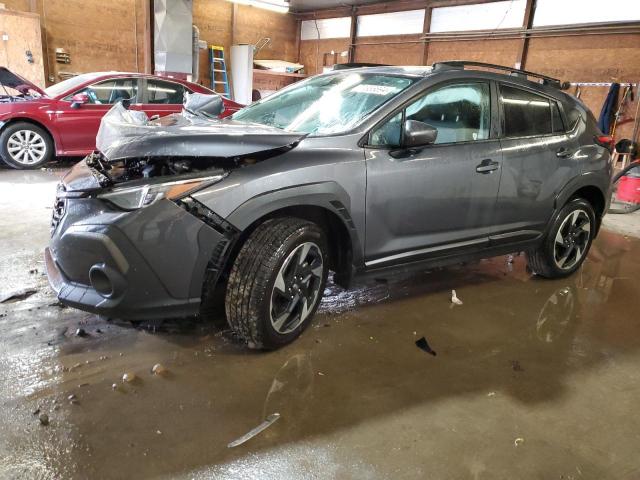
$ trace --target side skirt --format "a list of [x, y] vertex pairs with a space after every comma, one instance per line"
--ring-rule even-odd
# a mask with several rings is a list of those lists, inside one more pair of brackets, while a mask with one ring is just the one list
[[367, 268], [363, 268], [357, 271], [353, 281], [361, 281], [376, 277], [378, 278], [382, 276], [423, 271], [429, 269], [449, 266], [472, 261], [504, 255], [515, 252], [525, 251], [537, 247], [540, 241], [539, 239], [475, 249], [470, 252], [468, 249], [463, 252], [449, 252], [449, 254], [436, 257], [417, 259], [413, 261], [379, 267]]

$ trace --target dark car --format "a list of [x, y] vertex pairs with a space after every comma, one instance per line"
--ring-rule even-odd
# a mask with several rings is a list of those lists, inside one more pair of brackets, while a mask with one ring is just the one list
[[[70, 78], [43, 90], [4, 67], [0, 67], [0, 159], [13, 168], [23, 169], [38, 168], [56, 156], [84, 156], [95, 150], [95, 138], [102, 118], [117, 101], [125, 99], [131, 102], [131, 109], [144, 111], [150, 116], [162, 116], [181, 111], [185, 92], [212, 94], [211, 90], [197, 84], [177, 79], [135, 73], [115, 72], [87, 73]], [[236, 111], [242, 106], [225, 98], [225, 115]]]
[[423, 67], [380, 67], [343, 70], [312, 77], [238, 111], [231, 119], [208, 121], [196, 115], [175, 115], [158, 122], [140, 122], [122, 127], [66, 176], [59, 187], [46, 263], [50, 281], [63, 304], [93, 312], [125, 318], [175, 317], [210, 312], [216, 287], [225, 288], [226, 317], [231, 328], [253, 348], [274, 348], [292, 341], [308, 326], [322, 296], [330, 269], [336, 283], [347, 288], [358, 275], [381, 275], [399, 269], [431, 267], [525, 250], [532, 270], [543, 278], [568, 276], [580, 267], [599, 228], [609, 199], [611, 139], [601, 134], [591, 113], [581, 102], [561, 90], [559, 81], [527, 72], [508, 75], [470, 68], [461, 62]]

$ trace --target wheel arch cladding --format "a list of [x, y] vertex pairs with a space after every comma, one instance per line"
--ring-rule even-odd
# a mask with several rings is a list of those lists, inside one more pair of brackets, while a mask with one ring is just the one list
[[576, 177], [571, 181], [560, 191], [556, 197], [555, 206], [555, 212], [559, 211], [565, 204], [573, 198], [579, 197], [588, 201], [593, 207], [596, 214], [597, 226], [596, 234], [599, 229], [602, 218], [606, 212], [608, 200], [607, 196], [610, 190], [611, 182], [610, 178], [593, 172], [590, 172]]
[[600, 217], [604, 214], [604, 210], [606, 202], [605, 197], [602, 191], [597, 187], [592, 185], [588, 185], [580, 188], [574, 192], [571, 198], [575, 198], [577, 197], [582, 198], [588, 201], [593, 207], [598, 217]]
[[284, 189], [257, 196], [244, 203], [226, 219], [242, 232], [227, 264], [231, 265], [240, 247], [253, 230], [267, 219], [288, 216], [310, 221], [319, 225], [326, 231], [330, 252], [330, 269], [336, 271], [335, 282], [346, 287], [352, 278], [353, 266], [362, 262], [362, 247], [348, 207], [349, 203], [347, 193], [331, 181], [332, 191], [326, 191], [327, 184], [322, 183]]

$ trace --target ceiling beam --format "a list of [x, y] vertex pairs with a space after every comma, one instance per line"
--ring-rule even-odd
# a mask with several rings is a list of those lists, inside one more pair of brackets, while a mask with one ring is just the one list
[[532, 28], [536, 5], [536, 0], [527, 0], [525, 8], [525, 12], [523, 22], [523, 27], [525, 31], [520, 43], [515, 65], [516, 68], [524, 69], [528, 50], [529, 38], [528, 31]]
[[351, 17], [350, 40], [350, 44], [348, 52], [348, 63], [355, 63], [355, 55], [357, 34], [358, 22], [357, 9], [354, 5], [351, 10]]
[[341, 17], [350, 16], [354, 7], [357, 9], [358, 15], [394, 12], [410, 10], [423, 9], [427, 7], [440, 7], [475, 4], [491, 3], [503, 0], [426, 0], [391, 0], [373, 4], [369, 4], [353, 6], [337, 7], [312, 11], [297, 12], [296, 15], [303, 20]]
[[[433, 7], [427, 6], [425, 10], [425, 13], [423, 27], [423, 34], [428, 34], [430, 31], [430, 26]], [[422, 45], [422, 54], [421, 52], [422, 65], [428, 65], [428, 56], [430, 43], [425, 41]]]

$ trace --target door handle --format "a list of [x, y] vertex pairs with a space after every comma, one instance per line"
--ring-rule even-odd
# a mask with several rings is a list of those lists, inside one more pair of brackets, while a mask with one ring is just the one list
[[562, 147], [556, 151], [556, 156], [559, 158], [565, 158], [570, 156], [572, 154], [571, 153], [567, 148], [563, 147]]
[[484, 174], [490, 173], [493, 171], [497, 170], [499, 167], [499, 162], [495, 162], [490, 159], [484, 159], [476, 168], [476, 172]]

